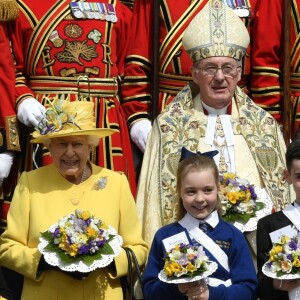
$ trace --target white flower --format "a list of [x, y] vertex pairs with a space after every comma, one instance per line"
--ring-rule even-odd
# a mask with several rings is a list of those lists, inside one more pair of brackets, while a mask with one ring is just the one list
[[278, 262], [274, 262], [272, 263], [270, 268], [271, 272], [275, 273], [281, 270], [280, 263]]
[[182, 254], [181, 252], [177, 250], [173, 250], [169, 255], [170, 259], [173, 260], [179, 260], [181, 258]]

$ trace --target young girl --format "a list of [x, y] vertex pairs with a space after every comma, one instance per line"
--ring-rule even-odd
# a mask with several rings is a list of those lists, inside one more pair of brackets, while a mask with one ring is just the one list
[[[222, 299], [235, 300], [247, 300], [256, 299], [257, 280], [256, 274], [249, 249], [242, 233], [232, 225], [219, 218], [218, 211], [220, 204], [218, 194], [219, 176], [218, 169], [213, 159], [206, 156], [194, 154], [180, 162], [177, 174], [177, 191], [182, 201], [183, 208], [186, 212], [183, 218], [178, 222], [164, 226], [157, 231], [153, 240], [147, 266], [144, 274], [143, 289], [145, 299], [149, 300], [170, 299], [174, 300], [183, 299], [195, 300], [200, 299], [218, 300]], [[165, 244], [178, 243], [178, 233], [182, 233], [180, 242], [185, 239], [191, 244], [198, 244], [202, 245], [209, 259], [218, 263], [218, 269], [206, 280], [176, 285], [162, 282], [158, 278], [158, 273], [164, 268], [164, 257], [166, 253]], [[199, 228], [204, 222], [209, 225], [206, 234]]]

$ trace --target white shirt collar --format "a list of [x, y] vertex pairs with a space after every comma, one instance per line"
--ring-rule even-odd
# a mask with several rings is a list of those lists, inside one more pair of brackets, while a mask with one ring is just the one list
[[211, 107], [206, 104], [201, 100], [203, 107], [207, 110], [209, 114], [218, 115], [228, 114], [227, 113], [227, 109], [229, 105], [229, 104], [225, 107], [220, 109], [216, 109]]
[[201, 222], [202, 223], [206, 222], [207, 223], [212, 227], [215, 228], [219, 222], [219, 217], [217, 212], [216, 210], [212, 212], [207, 218], [200, 220], [196, 218], [195, 218], [188, 213], [187, 212], [187, 216], [191, 222], [192, 222], [195, 227], [199, 227], [199, 223]]

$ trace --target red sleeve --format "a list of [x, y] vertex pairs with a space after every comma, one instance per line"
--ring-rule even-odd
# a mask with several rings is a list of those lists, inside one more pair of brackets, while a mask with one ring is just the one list
[[300, 76], [299, 78], [300, 70], [300, 49], [299, 45], [300, 29], [299, 23], [300, 17], [300, 11], [299, 13], [300, 5], [300, 0], [291, 0], [291, 16], [290, 37], [290, 41], [291, 63], [291, 84], [290, 82], [292, 112], [291, 115], [291, 132], [292, 130], [291, 138], [294, 138], [294, 135], [298, 135], [298, 131], [300, 124]]
[[1, 51], [0, 68], [0, 99], [1, 103], [0, 108], [0, 128], [2, 133], [0, 133], [2, 140], [0, 137], [0, 147], [1, 151], [4, 150], [20, 150], [20, 149], [17, 131], [17, 123], [15, 109], [14, 93], [15, 91], [15, 70], [13, 61], [11, 53], [9, 36], [8, 34], [10, 26], [13, 26], [13, 22], [4, 23], [0, 22], [0, 47]]
[[33, 91], [29, 88], [27, 84], [27, 80], [25, 76], [25, 53], [26, 45], [24, 45], [23, 40], [21, 26], [21, 22], [28, 22], [20, 10], [20, 17], [15, 21], [15, 26], [10, 33], [12, 41], [12, 50], [15, 61], [16, 77], [16, 83], [15, 96], [16, 108], [20, 104], [23, 99], [30, 97], [34, 97]]
[[118, 69], [120, 75], [124, 77], [125, 60], [129, 45], [130, 41], [128, 37], [130, 36], [130, 32], [131, 28], [130, 27], [132, 19], [132, 11], [127, 7], [123, 4], [119, 2], [118, 1], [116, 6], [117, 14], [117, 15], [120, 21], [120, 25], [117, 30], [118, 30], [117, 35], [118, 35], [117, 40], [117, 47], [116, 47]]
[[283, 13], [282, 0], [277, 0], [267, 1], [261, 0], [258, 5], [258, 8], [251, 33], [251, 41], [252, 47], [251, 52], [252, 70], [251, 85], [250, 87], [252, 100], [274, 116], [279, 121], [281, 118], [281, 107], [280, 103], [281, 99], [281, 73], [283, 49], [282, 40], [283, 28], [282, 21]]
[[152, 49], [150, 40], [152, 36], [151, 19], [153, 7], [152, 6], [152, 1], [148, 0], [136, 0], [133, 12], [133, 17], [131, 25], [130, 40], [129, 47], [125, 64], [125, 83], [122, 90], [122, 104], [129, 126], [134, 123], [137, 119], [150, 118], [149, 112], [151, 101], [151, 88], [150, 84], [151, 72], [151, 53]]

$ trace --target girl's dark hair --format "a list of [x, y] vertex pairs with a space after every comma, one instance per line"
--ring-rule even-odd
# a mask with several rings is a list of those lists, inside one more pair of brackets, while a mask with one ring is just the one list
[[[180, 199], [182, 178], [183, 179], [191, 170], [197, 170], [201, 171], [206, 170], [211, 170], [214, 176], [216, 184], [219, 190], [219, 171], [217, 166], [212, 158], [206, 156], [198, 155], [195, 154], [185, 159], [180, 162], [177, 171], [177, 183], [176, 190], [178, 198]], [[179, 201], [178, 214], [178, 219], [182, 218], [185, 212], [185, 210], [183, 206], [182, 201]], [[220, 212], [221, 206], [220, 200], [218, 196], [218, 204], [216, 208], [217, 208], [218, 212]]]

